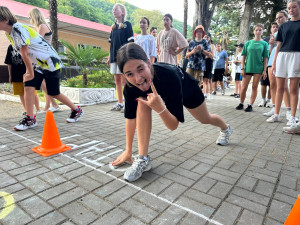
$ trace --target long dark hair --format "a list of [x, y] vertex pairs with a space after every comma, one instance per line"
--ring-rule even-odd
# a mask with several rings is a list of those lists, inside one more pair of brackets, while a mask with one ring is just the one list
[[145, 62], [146, 63], [148, 63], [148, 58], [142, 47], [132, 42], [131, 42], [124, 45], [118, 50], [117, 57], [117, 64], [121, 72], [123, 73], [123, 69], [125, 64], [130, 60], [141, 60]]

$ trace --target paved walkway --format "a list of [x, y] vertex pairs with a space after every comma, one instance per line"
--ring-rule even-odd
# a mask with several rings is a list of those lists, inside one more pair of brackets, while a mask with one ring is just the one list
[[[153, 128], [150, 149], [150, 155], [152, 159], [152, 170], [145, 173], [137, 182], [129, 183], [122, 180], [123, 171], [128, 165], [115, 169], [109, 168], [109, 162], [124, 150], [125, 142], [125, 130], [123, 114], [109, 111], [113, 104], [106, 104], [84, 107], [85, 115], [77, 124], [65, 124], [69, 111], [58, 112], [54, 114], [62, 142], [74, 148], [70, 151], [45, 158], [33, 152], [31, 148], [39, 145], [41, 141], [45, 114], [38, 115], [39, 127], [23, 132], [15, 132], [12, 128], [21, 117], [12, 116], [1, 120], [0, 131], [0, 224], [62, 224], [66, 225], [77, 224], [103, 224], [107, 225], [120, 224], [132, 225], [137, 224], [177, 224], [184, 225], [219, 224], [230, 225], [234, 224], [257, 225], [261, 224], [274, 225], [283, 224], [300, 191], [300, 136], [282, 133], [286, 120], [273, 124], [268, 124], [262, 115], [267, 109], [254, 106], [254, 112], [249, 113], [235, 110], [238, 100], [227, 95], [233, 92], [229, 92], [224, 96], [216, 96], [214, 100], [207, 102], [210, 112], [217, 113], [230, 123], [234, 130], [229, 146], [224, 147], [214, 144], [220, 131], [215, 127], [198, 123], [185, 111], [186, 121], [172, 132], [165, 128], [158, 116], [153, 114]], [[137, 152], [136, 143], [133, 150]]]

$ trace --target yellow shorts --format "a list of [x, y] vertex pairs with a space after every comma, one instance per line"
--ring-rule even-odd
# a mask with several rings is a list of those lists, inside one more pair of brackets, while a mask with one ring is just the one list
[[[24, 95], [24, 83], [22, 82], [12, 82], [13, 86], [13, 94], [16, 95]], [[35, 90], [34, 94], [37, 95], [37, 91]]]

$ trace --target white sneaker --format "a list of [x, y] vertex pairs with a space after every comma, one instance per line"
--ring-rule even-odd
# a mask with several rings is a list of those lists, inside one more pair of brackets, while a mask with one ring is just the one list
[[268, 102], [266, 105], [267, 108], [272, 108], [273, 106], [272, 102]]
[[216, 142], [216, 144], [224, 146], [228, 144], [229, 142], [229, 138], [233, 132], [231, 127], [229, 126], [231, 125], [228, 125], [228, 129], [224, 130], [222, 130], [221, 129], [220, 134]]
[[30, 119], [30, 117], [29, 116], [25, 116], [22, 120], [20, 120], [19, 124], [14, 127], [15, 130], [17, 131], [21, 131], [26, 130], [30, 128], [36, 127], [38, 125], [36, 121], [36, 117], [34, 115], [34, 119]]
[[295, 124], [294, 124], [289, 127], [283, 127], [283, 131], [288, 133], [291, 134], [300, 134], [300, 124], [299, 122]]
[[274, 115], [276, 114], [273, 115], [269, 118], [265, 121], [269, 123], [279, 122], [279, 115]]
[[52, 112], [62, 111], [62, 110], [59, 106], [55, 107], [53, 107], [53, 106], [48, 109], [48, 110]]
[[295, 117], [291, 117], [289, 121], [288, 121], [286, 125], [289, 126], [290, 126], [297, 123], [296, 120], [296, 118]]
[[266, 100], [265, 99], [261, 99], [263, 100], [257, 105], [260, 107], [265, 107], [266, 105]]
[[269, 117], [273, 115], [274, 115], [275, 111], [275, 107], [272, 107], [270, 111], [263, 114], [265, 116]]
[[225, 89], [222, 89], [221, 91], [222, 95], [225, 95]]
[[143, 172], [149, 171], [151, 168], [150, 158], [148, 154], [147, 159], [146, 159], [142, 156], [138, 155], [140, 156], [135, 157], [135, 159], [133, 163], [125, 172], [123, 177], [126, 181], [130, 182], [134, 181], [138, 179], [142, 176]]
[[208, 94], [207, 100], [212, 100], [213, 99], [213, 95], [212, 94]]
[[46, 111], [42, 110], [38, 110], [37, 109], [36, 114], [39, 114], [46, 113]]
[[289, 110], [287, 111], [286, 112], [286, 119], [289, 121], [291, 118], [291, 111]]

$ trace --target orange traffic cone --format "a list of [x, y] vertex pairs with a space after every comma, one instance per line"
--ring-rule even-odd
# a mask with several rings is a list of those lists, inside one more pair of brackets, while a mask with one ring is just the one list
[[66, 145], [61, 142], [57, 128], [55, 122], [53, 114], [51, 111], [47, 111], [44, 127], [42, 140], [42, 144], [38, 147], [32, 148], [33, 151], [45, 157], [59, 153], [70, 150], [72, 148]]
[[300, 195], [298, 195], [298, 197], [291, 211], [284, 224], [285, 225], [299, 225], [300, 223]]

